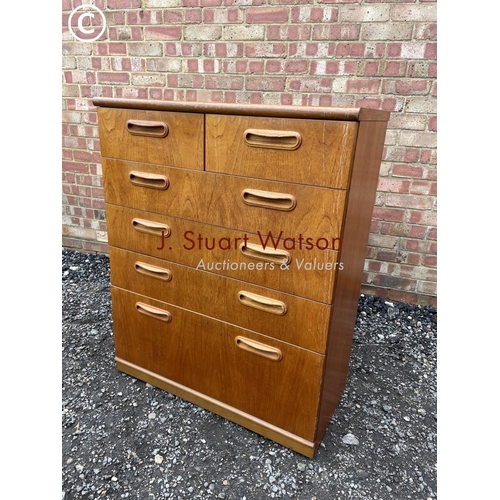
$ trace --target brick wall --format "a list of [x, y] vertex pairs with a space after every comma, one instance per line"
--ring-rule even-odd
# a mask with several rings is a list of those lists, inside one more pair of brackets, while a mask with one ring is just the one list
[[107, 241], [96, 112], [90, 101], [95, 96], [194, 101], [335, 106], [367, 106], [391, 111], [365, 267], [363, 291], [395, 300], [435, 304], [436, 290], [436, 31], [436, 1], [322, 0], [106, 0], [84, 1], [102, 9], [106, 18], [106, 31], [97, 42], [76, 41], [67, 28], [69, 13], [83, 2], [76, 0], [63, 0], [63, 246], [84, 251], [107, 252]]

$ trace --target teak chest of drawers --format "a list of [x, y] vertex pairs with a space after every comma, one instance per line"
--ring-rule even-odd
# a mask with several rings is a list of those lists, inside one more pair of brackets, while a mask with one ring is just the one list
[[311, 458], [320, 443], [345, 387], [365, 256], [388, 118], [388, 112], [358, 108], [335, 108], [189, 103], [96, 98], [102, 157], [109, 244], [116, 359], [118, 369], [212, 411]]

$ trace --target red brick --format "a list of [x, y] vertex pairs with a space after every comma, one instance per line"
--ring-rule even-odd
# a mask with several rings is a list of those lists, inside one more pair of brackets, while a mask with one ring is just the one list
[[380, 63], [377, 61], [369, 61], [365, 63], [364, 71], [363, 72], [363, 76], [378, 76], [379, 72], [379, 67]]
[[76, 172], [87, 173], [89, 172], [89, 168], [88, 164], [84, 163], [74, 162], [63, 161], [62, 164], [62, 170], [65, 171]]
[[380, 109], [381, 107], [381, 99], [377, 98], [372, 98], [362, 97], [364, 98], [356, 99], [355, 104], [356, 107], [365, 107], [375, 109]]
[[242, 90], [244, 82], [243, 78], [239, 76], [225, 75], [207, 75], [205, 82], [207, 89], [217, 89], [221, 88], [233, 90]]
[[354, 80], [348, 80], [347, 85], [347, 93], [370, 93], [375, 94], [379, 92], [380, 83], [381, 81], [377, 79], [369, 79], [371, 80], [363, 79], [358, 79]]
[[246, 13], [246, 22], [249, 24], [256, 23], [260, 24], [264, 23], [287, 22], [289, 13], [287, 8], [281, 8], [268, 7], [264, 8], [247, 8]]
[[93, 163], [91, 162], [99, 163], [101, 160], [101, 156], [99, 152], [95, 152], [83, 151], [75, 150], [74, 153], [74, 158], [79, 161]]
[[408, 95], [428, 94], [429, 90], [429, 82], [426, 80], [400, 80], [395, 82], [395, 93], [399, 94]]
[[130, 78], [128, 73], [97, 72], [98, 80], [99, 84], [114, 84], [112, 85], [121, 84], [130, 84]]
[[122, 42], [112, 42], [105, 44], [100, 42], [97, 46], [99, 55], [127, 55], [127, 45]]
[[109, 248], [108, 244], [96, 242], [97, 241], [90, 241], [86, 240], [88, 241], [82, 241], [82, 250], [84, 251], [95, 252], [101, 254], [108, 254], [109, 252]]
[[380, 178], [378, 185], [378, 190], [381, 191], [401, 193], [410, 193], [410, 183], [412, 182], [398, 179], [384, 178]]
[[262, 74], [264, 71], [264, 61], [236, 61], [236, 72], [241, 73]]
[[402, 76], [406, 74], [407, 63], [404, 61], [386, 61], [385, 64], [384, 76]]
[[[174, 9], [168, 10], [168, 9], [163, 11], [163, 19], [165, 24], [181, 24], [185, 22], [185, 15], [186, 9]], [[201, 21], [201, 9], [193, 9], [198, 11], [200, 14], [198, 21]]]
[[436, 150], [434, 149], [432, 150], [422, 150], [421, 152], [420, 159], [420, 163], [425, 164], [436, 164], [436, 160], [435, 156], [436, 154]]
[[182, 28], [179, 26], [151, 26], [145, 28], [145, 40], [180, 40], [182, 35]]
[[290, 79], [289, 84], [290, 89], [295, 91], [306, 92], [331, 92], [332, 84], [332, 80], [329, 78], [308, 78], [304, 77], [300, 79]]
[[392, 252], [386, 251], [377, 251], [376, 256], [377, 260], [385, 262], [396, 262], [397, 256], [397, 252], [391, 251]]
[[278, 73], [282, 72], [282, 70], [283, 62], [279, 60], [268, 60], [265, 65], [265, 69], [267, 73]]
[[427, 255], [423, 257], [423, 265], [425, 266], [432, 267], [436, 267], [437, 265], [437, 257], [432, 255]]
[[372, 284], [387, 288], [402, 290], [407, 291], [411, 291], [415, 290], [416, 284], [416, 280], [380, 274], [373, 276]]
[[387, 57], [390, 58], [397, 58], [401, 57], [401, 53], [402, 45], [401, 43], [388, 43], [387, 46]]
[[437, 44], [435, 43], [427, 43], [425, 47], [424, 58], [427, 59], [436, 59], [437, 57]]
[[272, 91], [283, 91], [285, 88], [285, 77], [260, 77], [248, 76], [246, 82], [246, 90]]
[[341, 43], [336, 45], [335, 54], [338, 57], [349, 57], [362, 58], [364, 54], [366, 46], [364, 43]]
[[140, 8], [141, 6], [141, 1], [143, 0], [107, 0], [107, 8], [110, 9], [127, 9]]
[[406, 256], [406, 262], [407, 264], [416, 266], [420, 265], [421, 259], [421, 255], [416, 253], [407, 253]]
[[368, 271], [373, 272], [379, 272], [381, 268], [381, 262], [372, 260], [368, 261]]
[[429, 116], [428, 129], [430, 131], [437, 131], [437, 117], [435, 116], [431, 116], [430, 118]]
[[307, 61], [301, 60], [303, 61], [297, 60], [288, 60], [285, 64], [285, 72], [287, 75], [289, 74], [306, 73], [308, 70], [309, 62]]
[[413, 238], [420, 239], [424, 239], [427, 232], [427, 227], [423, 226], [415, 226], [415, 225], [411, 227], [411, 228], [409, 236]]
[[398, 164], [393, 166], [392, 175], [400, 177], [406, 177], [421, 178], [423, 174], [423, 167], [418, 166], [406, 165], [402, 164]]

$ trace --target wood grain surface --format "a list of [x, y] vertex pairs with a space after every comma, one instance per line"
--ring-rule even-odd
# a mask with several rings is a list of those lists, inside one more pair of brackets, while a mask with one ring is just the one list
[[[113, 313], [116, 353], [117, 357], [144, 368], [248, 413], [310, 441], [314, 440], [324, 356], [201, 315], [112, 286]], [[281, 352], [283, 357], [278, 361], [239, 348], [235, 340], [239, 336], [261, 343]], [[137, 312], [136, 303], [143, 303], [168, 312], [172, 318], [168, 323]]]
[[[257, 178], [278, 180], [303, 184], [345, 189], [348, 187], [358, 123], [345, 121], [304, 120], [285, 118], [269, 118], [244, 116], [206, 115], [206, 170], [210, 171]], [[289, 131], [289, 135], [296, 132], [301, 138], [300, 146], [292, 150], [283, 149], [280, 136], [273, 139], [272, 132]], [[248, 135], [254, 135], [258, 132], [267, 138], [266, 142], [260, 141], [264, 146], [258, 147], [259, 141], [255, 140], [256, 145], [252, 146], [252, 141], [245, 140]], [[245, 134], [249, 129], [251, 134]]]
[[[234, 176], [111, 159], [103, 159], [103, 167], [105, 198], [108, 203], [159, 213], [247, 232], [278, 235], [282, 232], [282, 237], [299, 239], [300, 235], [305, 239], [310, 238], [315, 246], [318, 239], [325, 238], [327, 242], [320, 240], [319, 247], [328, 246], [333, 249], [332, 238], [340, 238], [344, 214], [346, 191]], [[167, 189], [152, 189], [134, 184], [129, 180], [132, 172], [137, 178], [139, 172], [146, 176], [154, 174], [167, 177], [169, 184]], [[261, 205], [268, 203], [269, 207], [248, 203], [244, 196], [244, 190], [261, 191]], [[280, 195], [292, 196], [296, 201], [293, 210], [283, 210], [280, 203]]]
[[[115, 108], [98, 108], [98, 123], [102, 157], [120, 158], [200, 170], [204, 169], [204, 116], [200, 114], [159, 111], [134, 110]], [[164, 137], [159, 137], [133, 134], [129, 132], [127, 124], [129, 120], [154, 123], [165, 123], [168, 127], [168, 134]]]
[[[247, 282], [325, 303], [331, 304], [336, 276], [341, 273], [337, 251], [313, 249], [284, 250], [283, 244], [277, 245], [277, 250], [288, 253], [290, 261], [286, 269], [279, 264], [248, 256], [240, 247], [247, 237], [249, 243], [261, 248], [259, 236], [195, 222], [188, 220], [150, 213], [109, 204], [105, 206], [108, 225], [108, 245], [205, 270]], [[138, 231], [132, 223], [136, 218], [170, 228], [170, 236], [162, 239], [161, 230], [157, 233]], [[205, 245], [205, 236], [211, 245], [215, 242], [214, 249], [207, 249]], [[202, 236], [201, 244], [198, 235]]]
[[[111, 280], [113, 285], [194, 311], [322, 354], [325, 353], [331, 306], [249, 283], [140, 254], [110, 247], [110, 258], [113, 263]], [[282, 313], [281, 308], [266, 305], [266, 300], [284, 304], [286, 312]]]

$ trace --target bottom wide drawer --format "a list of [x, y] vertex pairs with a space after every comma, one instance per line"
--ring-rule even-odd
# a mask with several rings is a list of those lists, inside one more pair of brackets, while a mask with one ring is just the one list
[[112, 287], [115, 344], [117, 357], [231, 406], [293, 434], [314, 442], [320, 393], [324, 356], [184, 309], [118, 288]]

